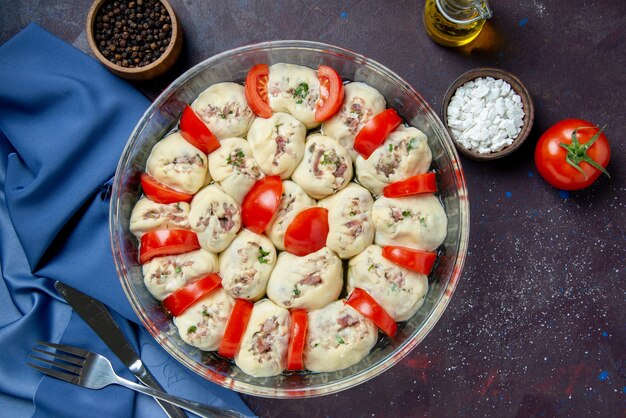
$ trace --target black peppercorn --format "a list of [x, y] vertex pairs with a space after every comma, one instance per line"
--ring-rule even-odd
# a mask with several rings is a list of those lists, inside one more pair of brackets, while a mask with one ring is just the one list
[[166, 50], [172, 36], [171, 19], [165, 7], [157, 0], [118, 0], [104, 2], [96, 14], [94, 28], [94, 37], [99, 50], [107, 59], [118, 65], [129, 68], [134, 68], [147, 65], [157, 60]]

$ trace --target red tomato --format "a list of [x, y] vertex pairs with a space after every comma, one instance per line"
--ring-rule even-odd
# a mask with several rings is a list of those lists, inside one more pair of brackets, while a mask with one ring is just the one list
[[220, 147], [220, 142], [201, 119], [198, 117], [190, 106], [186, 105], [181, 117], [180, 124], [181, 134], [185, 140], [206, 154], [208, 154]]
[[431, 271], [438, 255], [434, 252], [428, 251], [422, 251], [399, 246], [384, 246], [382, 252], [383, 257], [401, 266], [419, 273], [429, 275]]
[[140, 263], [143, 264], [155, 257], [169, 255], [174, 255], [192, 251], [200, 248], [197, 236], [195, 232], [188, 230], [165, 229], [148, 232], [141, 236], [140, 257]]
[[390, 184], [385, 187], [383, 191], [385, 197], [397, 197], [423, 193], [433, 193], [437, 191], [437, 187], [435, 173], [429, 172], [430, 173], [419, 174]]
[[610, 145], [602, 130], [595, 125], [587, 121], [578, 119], [566, 119], [557, 123], [550, 128], [540, 137], [535, 150], [535, 164], [542, 177], [551, 185], [563, 190], [576, 190], [588, 187], [603, 173], [610, 177], [605, 168], [608, 164], [610, 159]]
[[306, 341], [306, 336], [308, 320], [306, 309], [296, 309], [291, 312], [290, 334], [289, 341], [287, 359], [287, 370], [304, 370], [303, 358], [304, 348]]
[[364, 125], [357, 134], [354, 141], [354, 149], [362, 155], [366, 159], [384, 142], [385, 138], [401, 124], [402, 120], [394, 109], [389, 108], [375, 116]]
[[280, 176], [269, 176], [258, 180], [244, 198], [242, 205], [242, 221], [244, 226], [257, 234], [261, 234], [272, 218], [280, 203], [283, 188]]
[[180, 202], [191, 202], [193, 195], [177, 191], [164, 184], [159, 182], [147, 173], [143, 173], [141, 176], [141, 182], [142, 188], [146, 196], [154, 202], [166, 204]]
[[238, 349], [244, 332], [247, 326], [254, 304], [250, 301], [241, 299], [237, 299], [226, 326], [224, 336], [218, 350], [218, 354], [224, 357], [230, 358], [234, 358]]
[[349, 305], [366, 317], [373, 321], [385, 334], [392, 338], [395, 336], [397, 329], [397, 324], [385, 310], [364, 290], [360, 288], [355, 288], [351, 293], [345, 303]]
[[325, 246], [327, 237], [329, 231], [328, 218], [328, 210], [320, 207], [311, 207], [297, 214], [286, 230], [284, 241], [285, 250], [298, 256], [304, 256], [319, 250]]
[[317, 72], [320, 85], [320, 98], [316, 104], [315, 115], [315, 121], [321, 122], [333, 116], [340, 108], [343, 102], [344, 96], [344, 88], [342, 80], [338, 73], [331, 67], [320, 65]]
[[196, 302], [216, 289], [221, 285], [221, 278], [217, 273], [212, 273], [207, 276], [185, 286], [177, 290], [168, 296], [163, 301], [164, 308], [174, 316], [179, 316], [188, 308]]
[[257, 64], [251, 68], [247, 75], [245, 85], [245, 95], [249, 106], [254, 113], [259, 116], [265, 118], [271, 117], [272, 113], [269, 103], [267, 87], [269, 76], [269, 67], [265, 64]]

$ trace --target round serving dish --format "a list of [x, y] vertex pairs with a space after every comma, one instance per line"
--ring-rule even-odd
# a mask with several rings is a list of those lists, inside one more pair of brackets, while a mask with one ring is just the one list
[[[469, 71], [458, 77], [450, 86], [445, 93], [442, 107], [442, 113], [445, 126], [453, 140], [453, 142], [459, 152], [466, 157], [479, 161], [488, 161], [498, 159], [506, 156], [510, 154], [520, 147], [527, 138], [532, 128], [534, 121], [534, 107], [531, 96], [524, 84], [513, 74], [504, 70], [495, 68], [477, 68]], [[447, 109], [450, 102], [457, 89], [469, 81], [486, 77], [491, 77], [497, 79], [501, 79], [510, 84], [515, 93], [520, 96], [524, 113], [523, 125], [520, 132], [511, 145], [508, 146], [499, 151], [486, 154], [482, 154], [465, 148], [456, 141], [449, 129]]]
[[159, 0], [168, 12], [170, 18], [172, 35], [169, 43], [166, 49], [160, 57], [156, 60], [147, 65], [134, 68], [124, 67], [116, 64], [107, 59], [100, 51], [95, 40], [94, 30], [94, 26], [97, 14], [103, 4], [111, 0], [95, 0], [92, 4], [88, 12], [86, 23], [86, 29], [88, 42], [91, 49], [96, 58], [112, 72], [121, 77], [132, 80], [148, 80], [159, 76], [166, 72], [174, 63], [179, 57], [182, 47], [183, 39], [182, 30], [175, 13], [173, 9], [167, 0]]
[[[434, 111], [410, 85], [381, 64], [350, 51], [326, 44], [306, 41], [275, 41], [237, 48], [214, 56], [191, 68], [171, 84], [152, 104], [139, 121], [129, 139], [118, 166], [113, 184], [110, 215], [110, 233], [114, 258], [123, 288], [138, 317], [160, 345], [182, 364], [214, 383], [251, 395], [279, 398], [311, 397], [333, 393], [352, 387], [378, 375], [398, 362], [422, 341], [442, 315], [459, 281], [468, 247], [469, 227], [469, 205], [463, 172], [458, 157], [448, 133]], [[399, 332], [393, 341], [381, 336], [375, 347], [360, 363], [345, 369], [328, 373], [289, 373], [267, 378], [256, 378], [245, 374], [232, 362], [219, 357], [216, 353], [203, 352], [182, 342], [172, 322], [144, 286], [136, 239], [129, 231], [129, 221], [132, 208], [141, 195], [140, 178], [153, 145], [166, 133], [175, 128], [185, 104], [192, 102], [200, 92], [215, 83], [227, 81], [243, 82], [249, 69], [257, 63], [273, 64], [278, 62], [292, 63], [317, 68], [320, 63], [334, 67], [345, 80], [365, 82], [377, 89], [408, 123], [419, 128], [427, 135], [433, 156], [433, 167], [438, 173], [439, 195], [448, 217], [447, 236], [441, 248], [441, 255], [431, 274], [430, 288], [424, 304], [410, 320], [399, 324]]]

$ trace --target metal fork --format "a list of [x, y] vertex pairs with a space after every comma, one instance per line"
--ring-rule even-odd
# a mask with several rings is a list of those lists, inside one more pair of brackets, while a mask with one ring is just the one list
[[53, 360], [48, 359], [29, 354], [29, 358], [51, 366], [47, 367], [27, 362], [29, 366], [45, 374], [76, 385], [92, 389], [101, 389], [112, 384], [118, 384], [134, 390], [160, 399], [178, 406], [203, 417], [244, 418], [246, 417], [237, 411], [224, 409], [191, 401], [165, 393], [143, 385], [138, 384], [120, 377], [115, 373], [109, 360], [102, 355], [79, 348], [70, 346], [38, 341], [39, 345], [54, 349], [54, 351], [48, 351], [34, 346], [33, 351], [53, 357]]

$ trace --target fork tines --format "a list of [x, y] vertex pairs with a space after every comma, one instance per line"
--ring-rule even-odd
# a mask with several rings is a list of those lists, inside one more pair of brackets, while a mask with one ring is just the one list
[[33, 360], [35, 360], [53, 367], [46, 367], [33, 363], [27, 362], [27, 365], [43, 373], [62, 380], [73, 383], [77, 383], [84, 363], [89, 352], [75, 347], [71, 347], [47, 342], [38, 341], [38, 345], [54, 349], [54, 351], [50, 351], [42, 349], [37, 346], [33, 348], [33, 351], [39, 353], [49, 356], [58, 360], [52, 360], [29, 354], [28, 357]]

